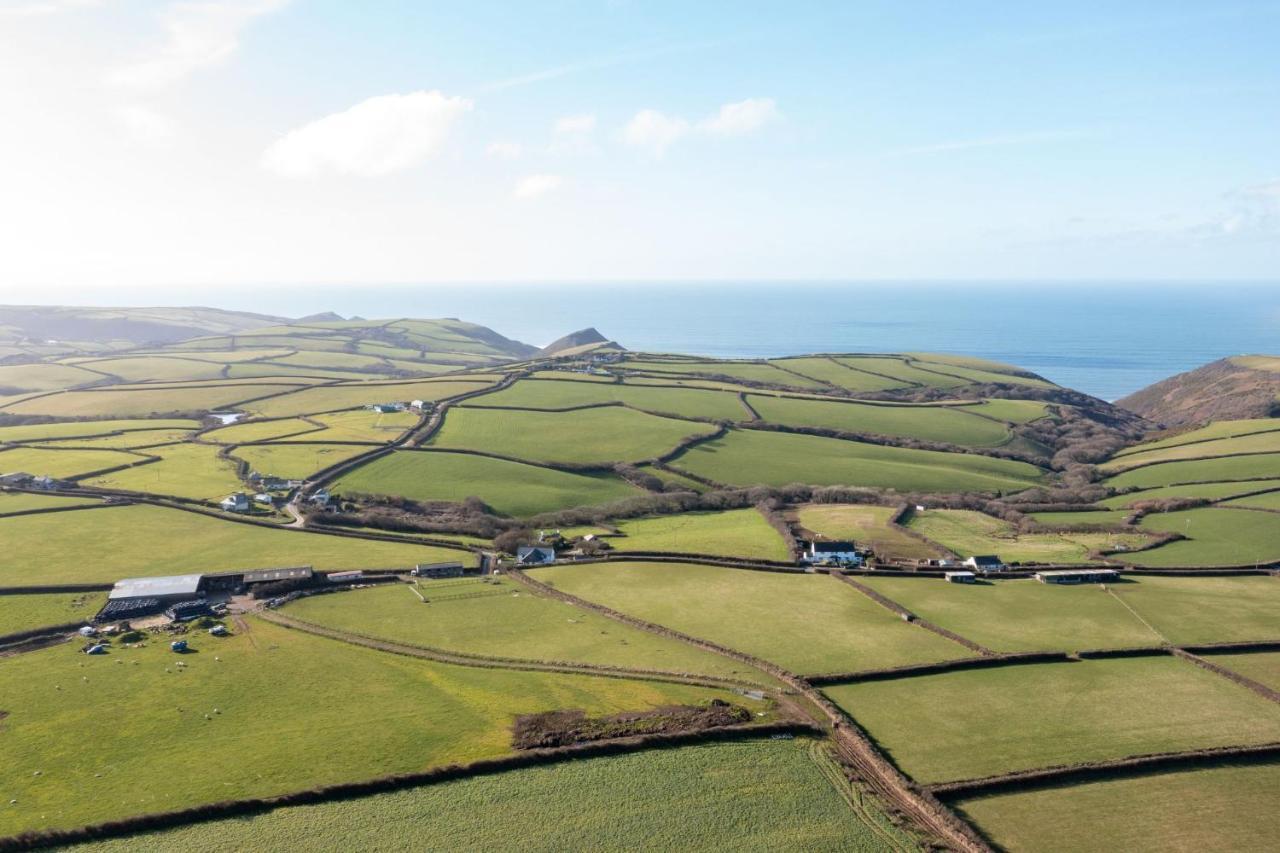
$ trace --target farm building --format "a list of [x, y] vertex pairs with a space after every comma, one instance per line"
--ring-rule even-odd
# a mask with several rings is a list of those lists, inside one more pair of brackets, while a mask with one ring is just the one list
[[1004, 571], [1007, 567], [999, 557], [995, 555], [975, 555], [965, 560], [964, 565], [976, 571], [993, 572]]
[[419, 411], [421, 411], [426, 408], [427, 404], [422, 400], [418, 399], [410, 402], [410, 408]]
[[228, 496], [220, 501], [220, 507], [224, 510], [230, 512], [247, 512], [250, 508], [250, 502], [248, 496], [242, 493], [235, 493]]
[[243, 583], [247, 585], [258, 583], [267, 583], [285, 580], [304, 580], [313, 577], [313, 570], [309, 565], [300, 567], [295, 567], [264, 569], [245, 572], [243, 576]]
[[976, 582], [976, 575], [970, 571], [947, 571], [944, 575], [946, 581], [952, 583], [972, 583]]
[[454, 561], [426, 564], [418, 564], [411, 572], [412, 576], [436, 579], [461, 577], [464, 572], [463, 563]]
[[1075, 569], [1073, 570], [1060, 570], [1036, 572], [1034, 576], [1040, 583], [1055, 584], [1101, 583], [1117, 580], [1120, 573], [1114, 569]]
[[307, 499], [310, 503], [320, 506], [327, 506], [331, 500], [331, 494], [325, 489], [320, 489], [310, 495]]
[[518, 548], [516, 559], [517, 564], [524, 566], [542, 565], [553, 563], [556, 558], [555, 549], [548, 547], [532, 547], [527, 546]]
[[124, 579], [117, 582], [109, 594], [107, 603], [94, 618], [99, 622], [138, 617], [158, 613], [175, 603], [191, 601], [202, 597], [201, 586], [202, 576], [198, 574]]
[[859, 565], [862, 563], [862, 557], [857, 551], [855, 543], [851, 541], [812, 541], [808, 543], [802, 555], [802, 561], [810, 563], [833, 563]]
[[398, 403], [386, 403], [372, 404], [367, 407], [370, 410], [382, 414], [396, 413], [404, 410], [406, 405]]
[[211, 614], [212, 610], [207, 602], [201, 598], [172, 603], [165, 611], [165, 615], [175, 621], [187, 621]]
[[0, 486], [21, 486], [27, 484], [33, 479], [33, 475], [25, 472], [13, 472], [0, 475]]
[[331, 572], [325, 576], [327, 581], [334, 583], [348, 583], [361, 580], [363, 577], [363, 571], [359, 570]]

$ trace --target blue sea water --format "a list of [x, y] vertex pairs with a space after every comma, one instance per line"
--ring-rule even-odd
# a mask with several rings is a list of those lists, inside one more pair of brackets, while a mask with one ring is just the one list
[[[1249, 353], [1280, 354], [1280, 283], [975, 283], [971, 282], [717, 283], [485, 284], [244, 288], [178, 292], [166, 300], [295, 316], [326, 310], [366, 317], [457, 317], [486, 325], [511, 338], [542, 346], [569, 332], [591, 325], [630, 349], [690, 353], [724, 357], [767, 357], [814, 352], [936, 351], [968, 354], [1015, 364], [1067, 386], [1113, 400], [1159, 380], [1225, 356]], [[132, 304], [155, 303], [152, 294], [114, 294]]]

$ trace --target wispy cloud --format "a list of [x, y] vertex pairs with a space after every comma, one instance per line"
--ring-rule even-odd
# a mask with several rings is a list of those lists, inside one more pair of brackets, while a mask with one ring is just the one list
[[262, 155], [262, 166], [284, 177], [309, 177], [328, 172], [373, 177], [385, 175], [417, 165], [437, 152], [457, 120], [472, 108], [472, 101], [463, 98], [446, 96], [438, 91], [421, 91], [405, 94], [393, 94], [370, 98], [343, 111], [329, 115], [290, 131], [270, 146]]
[[623, 128], [621, 138], [628, 145], [647, 150], [660, 159], [673, 144], [692, 133], [697, 133], [715, 136], [740, 136], [754, 132], [781, 117], [773, 98], [749, 98], [742, 101], [724, 104], [714, 113], [695, 123], [682, 117], [669, 115], [653, 109], [645, 109], [636, 113]]
[[537, 174], [524, 177], [518, 182], [513, 192], [513, 197], [520, 199], [529, 199], [544, 195], [559, 189], [563, 183], [563, 179], [560, 175], [544, 174]]
[[889, 152], [890, 156], [906, 156], [935, 154], [985, 148], [1029, 145], [1095, 138], [1101, 135], [1097, 130], [1075, 130], [1040, 131], [952, 140], [900, 148]]
[[133, 140], [143, 146], [151, 148], [164, 148], [169, 146], [177, 136], [177, 125], [168, 117], [146, 106], [135, 104], [130, 104], [115, 109], [115, 117], [126, 132]]
[[721, 106], [717, 113], [701, 121], [697, 127], [704, 132], [721, 135], [741, 135], [750, 133], [779, 118], [776, 102], [771, 98], [751, 98]]
[[670, 146], [687, 134], [691, 128], [689, 122], [682, 118], [670, 116], [653, 109], [645, 109], [636, 113], [622, 129], [622, 139], [626, 144], [647, 150], [655, 156], [661, 158]]
[[196, 71], [217, 65], [227, 60], [239, 47], [242, 31], [255, 20], [287, 5], [291, 0], [207, 0], [207, 2], [179, 2], [168, 6], [160, 16], [166, 38], [144, 56], [109, 73], [107, 80], [112, 85], [138, 90], [162, 89], [180, 82]]

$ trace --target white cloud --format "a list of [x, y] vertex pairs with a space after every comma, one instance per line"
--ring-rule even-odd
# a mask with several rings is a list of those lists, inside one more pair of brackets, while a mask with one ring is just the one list
[[741, 135], [753, 132], [766, 124], [779, 118], [776, 102], [771, 98], [749, 98], [743, 101], [722, 105], [717, 113], [699, 122], [698, 128], [704, 132], [721, 135]]
[[563, 117], [557, 120], [554, 126], [554, 132], [559, 135], [590, 134], [596, 129], [596, 117], [590, 114]]
[[135, 104], [122, 106], [115, 111], [115, 117], [129, 135], [139, 144], [153, 148], [163, 148], [168, 146], [177, 135], [176, 125], [171, 119], [147, 107]]
[[162, 13], [161, 20], [167, 37], [150, 55], [115, 70], [108, 75], [108, 82], [121, 87], [144, 90], [159, 89], [178, 83], [197, 70], [217, 65], [232, 55], [239, 47], [241, 31], [258, 18], [281, 8], [290, 0], [205, 0], [205, 2], [181, 2], [172, 4]]
[[472, 107], [472, 101], [459, 97], [448, 97], [438, 91], [420, 91], [412, 93], [378, 96], [290, 131], [270, 146], [262, 155], [262, 165], [270, 171], [288, 177], [306, 177], [328, 172], [370, 176], [380, 176], [415, 166], [438, 151], [454, 123]]
[[518, 159], [522, 155], [523, 151], [522, 146], [518, 143], [500, 141], [491, 143], [486, 148], [486, 154], [491, 157], [510, 160]]
[[0, 6], [0, 17], [16, 18], [31, 17], [40, 17], [101, 5], [102, 0], [33, 0], [33, 2], [21, 2], [14, 4]]
[[647, 149], [657, 157], [663, 156], [669, 147], [689, 132], [690, 128], [689, 122], [682, 118], [669, 116], [652, 109], [645, 109], [635, 114], [622, 131], [622, 139], [629, 145]]
[[513, 192], [513, 196], [518, 199], [529, 199], [552, 192], [560, 188], [563, 182], [562, 176], [557, 175], [539, 174], [524, 177], [517, 184]]

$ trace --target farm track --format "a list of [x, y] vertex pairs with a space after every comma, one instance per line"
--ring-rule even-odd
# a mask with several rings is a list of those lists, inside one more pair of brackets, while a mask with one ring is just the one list
[[913, 783], [879, 750], [848, 713], [831, 702], [824, 694], [797, 675], [769, 661], [641, 619], [558, 590], [530, 577], [518, 569], [511, 569], [508, 575], [537, 593], [556, 598], [651, 633], [679, 640], [751, 665], [777, 678], [810, 703], [829, 727], [836, 751], [859, 779], [918, 827], [941, 840], [950, 848], [968, 853], [990, 853], [991, 847], [968, 825], [928, 792]]
[[388, 653], [430, 660], [441, 663], [482, 668], [547, 672], [687, 684], [717, 689], [757, 688], [761, 685], [751, 682], [663, 671], [509, 658], [492, 658], [384, 640], [330, 628], [287, 616], [277, 611], [263, 610], [257, 616], [280, 626]]

